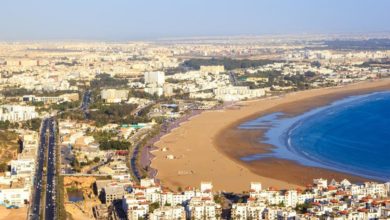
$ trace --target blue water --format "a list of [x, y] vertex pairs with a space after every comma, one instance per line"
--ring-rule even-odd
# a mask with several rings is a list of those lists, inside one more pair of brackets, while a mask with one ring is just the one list
[[357, 175], [383, 181], [390, 181], [390, 92], [380, 92], [364, 95], [351, 97], [337, 101], [327, 106], [317, 108], [300, 115], [293, 117], [289, 117], [282, 113], [275, 113], [261, 117], [243, 124], [238, 127], [242, 129], [266, 129], [265, 138], [262, 142], [276, 146], [272, 153], [251, 155], [241, 158], [243, 161], [259, 160], [265, 158], [274, 157], [292, 160], [305, 165], [325, 168]]
[[70, 202], [74, 202], [75, 203], [80, 202], [84, 200], [83, 193], [82, 191], [78, 190], [74, 191], [68, 191], [68, 199]]

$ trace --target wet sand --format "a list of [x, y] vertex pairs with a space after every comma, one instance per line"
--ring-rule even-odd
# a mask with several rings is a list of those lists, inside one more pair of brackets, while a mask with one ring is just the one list
[[[273, 158], [250, 162], [243, 162], [239, 158], [252, 154], [269, 152], [273, 146], [258, 143], [263, 131], [245, 131], [237, 129], [237, 126], [246, 121], [274, 112], [282, 112], [292, 115], [300, 114], [310, 109], [328, 104], [333, 101], [344, 97], [384, 90], [390, 90], [390, 80], [385, 79], [379, 81], [359, 83], [335, 88], [327, 88], [310, 90], [286, 94], [282, 97], [273, 97], [250, 101], [240, 102], [223, 110], [215, 111], [206, 111], [194, 117], [163, 137], [154, 145], [158, 148], [152, 152], [155, 156], [150, 165], [158, 170], [157, 178], [166, 186], [172, 189], [188, 186], [198, 186], [201, 181], [212, 181], [216, 190], [222, 190], [236, 192], [247, 191], [251, 181], [261, 181], [264, 187], [290, 188], [301, 187], [311, 183], [313, 178], [321, 177], [330, 179], [334, 178], [338, 180], [347, 178], [354, 182], [361, 182], [367, 179], [347, 174], [324, 169], [304, 166], [292, 161]], [[166, 155], [173, 155], [175, 159], [167, 159]], [[167, 147], [167, 151], [161, 150]]]

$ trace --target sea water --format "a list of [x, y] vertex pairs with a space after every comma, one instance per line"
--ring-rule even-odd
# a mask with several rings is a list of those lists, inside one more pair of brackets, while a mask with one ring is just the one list
[[272, 153], [251, 155], [241, 158], [244, 161], [259, 160], [269, 157], [273, 157], [292, 160], [304, 165], [320, 167], [352, 174], [383, 181], [390, 181], [390, 92], [379, 92], [370, 94], [350, 97], [334, 102], [329, 105], [313, 109], [300, 115], [291, 117], [279, 112], [264, 116], [240, 125], [239, 129], [266, 129], [265, 136], [259, 141], [276, 146]]

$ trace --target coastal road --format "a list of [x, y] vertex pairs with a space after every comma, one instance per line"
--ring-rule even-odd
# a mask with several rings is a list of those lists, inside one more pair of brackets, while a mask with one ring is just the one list
[[141, 140], [148, 134], [149, 130], [150, 129], [140, 129], [129, 141], [132, 143], [133, 147], [129, 150], [130, 158], [130, 166], [134, 176], [139, 180], [142, 178], [137, 166], [137, 159], [140, 152], [141, 144]]
[[41, 211], [40, 206], [41, 202], [42, 188], [43, 170], [45, 159], [46, 138], [47, 134], [47, 130], [49, 122], [49, 118], [48, 120], [47, 118], [42, 120], [41, 128], [39, 136], [40, 140], [38, 148], [38, 153], [36, 161], [36, 169], [34, 177], [34, 183], [32, 193], [32, 197], [28, 219], [33, 220], [39, 220], [41, 215]]
[[140, 181], [141, 177], [140, 173], [137, 167], [137, 158], [140, 151], [140, 148], [138, 143], [136, 146], [135, 144], [133, 148], [134, 148], [130, 158], [130, 163], [131, 169], [135, 178]]

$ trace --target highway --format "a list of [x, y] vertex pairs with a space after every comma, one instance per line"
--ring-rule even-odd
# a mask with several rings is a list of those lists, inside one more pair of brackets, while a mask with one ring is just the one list
[[36, 170], [34, 178], [34, 181], [31, 204], [29, 212], [29, 219], [34, 220], [39, 220], [40, 218], [41, 212], [40, 208], [42, 191], [43, 168], [44, 167], [45, 157], [46, 137], [48, 125], [49, 123], [49, 119], [43, 119], [41, 126], [40, 134], [39, 139], [40, 137], [40, 143], [39, 143], [37, 159], [36, 166]]
[[53, 118], [50, 118], [49, 121], [48, 125], [49, 135], [47, 155], [47, 162], [46, 185], [46, 189], [45, 194], [46, 192], [45, 203], [45, 219], [49, 220], [57, 218], [56, 217], [56, 165], [57, 167], [56, 158], [56, 147], [55, 135], [56, 131], [55, 122]]
[[[55, 135], [56, 131], [55, 122], [53, 118], [44, 118], [41, 125], [40, 136], [40, 143], [38, 148], [38, 152], [36, 166], [36, 170], [34, 178], [34, 184], [32, 194], [32, 198], [29, 213], [28, 219], [33, 220], [41, 220], [43, 215], [45, 217], [42, 219], [56, 219], [56, 154]], [[46, 171], [46, 176], [44, 175], [44, 170], [46, 158], [47, 158]], [[41, 181], [46, 177], [45, 184]], [[44, 208], [42, 210], [41, 204], [44, 204]], [[44, 196], [42, 199], [42, 195]]]
[[[53, 117], [45, 118], [42, 121], [40, 133], [40, 142], [38, 148], [38, 152], [36, 166], [36, 170], [34, 178], [34, 184], [32, 192], [31, 201], [28, 217], [29, 220], [36, 220], [45, 219], [49, 220], [56, 219], [56, 180], [56, 165], [57, 167], [56, 158], [56, 123]], [[89, 114], [88, 111], [91, 93], [88, 89], [84, 94], [80, 109], [84, 111], [85, 117], [88, 118]], [[45, 172], [44, 167], [46, 167], [46, 176], [44, 176]], [[44, 179], [46, 180], [44, 185], [42, 181]], [[41, 205], [45, 205], [42, 209]], [[46, 160], [48, 164], [45, 164]]]

